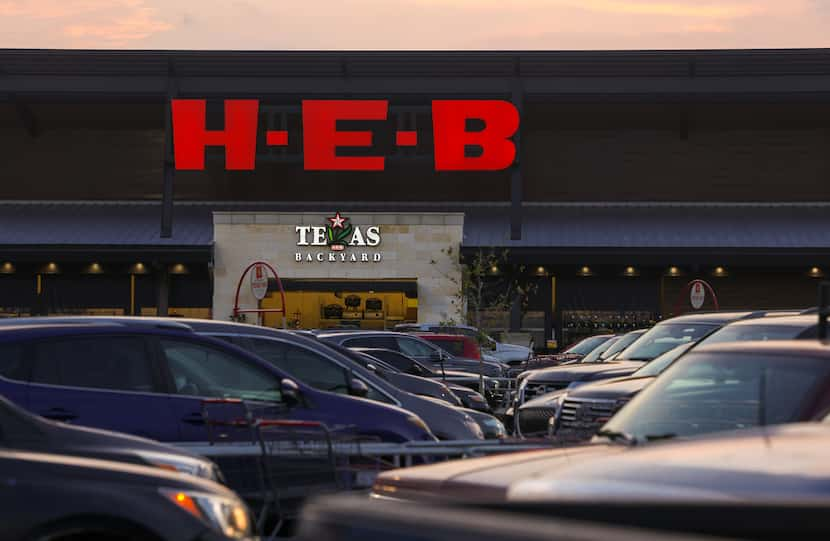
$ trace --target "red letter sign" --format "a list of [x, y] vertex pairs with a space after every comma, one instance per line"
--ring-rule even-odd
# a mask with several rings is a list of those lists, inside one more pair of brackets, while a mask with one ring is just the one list
[[355, 170], [378, 171], [384, 169], [384, 157], [337, 157], [336, 150], [337, 146], [367, 147], [372, 145], [372, 133], [367, 131], [337, 132], [336, 127], [337, 120], [385, 120], [387, 116], [387, 100], [304, 100], [302, 104], [304, 159], [306, 170]]
[[203, 170], [205, 166], [205, 146], [225, 146], [226, 168], [230, 170], [253, 170], [255, 166], [257, 128], [258, 100], [228, 100], [224, 101], [225, 119], [225, 129], [221, 131], [207, 131], [206, 126], [206, 100], [172, 100], [173, 133], [175, 168], [181, 170]]
[[[503, 170], [513, 163], [516, 152], [515, 145], [509, 138], [515, 134], [519, 126], [519, 114], [514, 105], [507, 101], [491, 100], [434, 100], [432, 106], [434, 138], [435, 144], [434, 152], [436, 171], [480, 170]], [[483, 131], [471, 132], [466, 130], [466, 121], [474, 118], [485, 122]], [[476, 157], [465, 157], [465, 146], [479, 146], [482, 150], [481, 155]]]

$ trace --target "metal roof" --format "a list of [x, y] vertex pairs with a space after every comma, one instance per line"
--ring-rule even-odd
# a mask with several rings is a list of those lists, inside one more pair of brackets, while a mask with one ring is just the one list
[[565, 204], [523, 208], [522, 240], [510, 240], [510, 210], [503, 208], [471, 208], [465, 214], [463, 247], [468, 248], [488, 247], [547, 248], [747, 248], [782, 249], [807, 248], [830, 249], [830, 210], [826, 205], [728, 204], [667, 204], [630, 203], [624, 205], [604, 204]]
[[213, 228], [211, 210], [207, 208], [177, 206], [174, 210], [174, 226], [172, 238], [160, 238], [161, 203], [147, 204], [125, 203], [114, 204], [98, 203], [61, 203], [1, 202], [0, 207], [0, 245], [11, 246], [40, 246], [49, 245], [70, 246], [74, 245], [121, 246], [211, 247], [213, 243]]

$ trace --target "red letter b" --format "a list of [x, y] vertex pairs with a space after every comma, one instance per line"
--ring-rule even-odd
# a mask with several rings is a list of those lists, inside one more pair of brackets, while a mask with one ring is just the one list
[[[432, 104], [435, 166], [437, 171], [486, 170], [502, 170], [510, 166], [515, 159], [516, 149], [514, 144], [509, 138], [515, 134], [519, 126], [519, 113], [511, 102], [496, 100], [435, 100]], [[466, 122], [471, 119], [483, 120], [485, 126], [482, 131], [470, 132], [466, 130]], [[471, 157], [464, 156], [466, 146], [479, 146], [482, 151], [481, 156]]]

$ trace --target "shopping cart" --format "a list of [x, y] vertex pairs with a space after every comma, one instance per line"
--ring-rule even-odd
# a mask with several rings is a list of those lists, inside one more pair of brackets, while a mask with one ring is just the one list
[[362, 453], [362, 447], [378, 440], [355, 435], [353, 427], [340, 427], [334, 430], [319, 422], [286, 419], [287, 411], [271, 404], [224, 398], [203, 400], [202, 414], [207, 428], [210, 446], [214, 447], [212, 457], [220, 467], [228, 485], [242, 496], [254, 509], [259, 530], [275, 535], [286, 522], [296, 518], [303, 502], [309, 497], [328, 493], [352, 490], [366, 486], [364, 477], [374, 478], [379, 471], [393, 467], [393, 463]]

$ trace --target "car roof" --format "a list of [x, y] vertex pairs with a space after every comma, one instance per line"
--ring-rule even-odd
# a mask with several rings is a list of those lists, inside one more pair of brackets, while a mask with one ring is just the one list
[[791, 315], [789, 316], [780, 316], [759, 318], [740, 320], [730, 323], [729, 327], [736, 326], [771, 325], [781, 326], [800, 327], [808, 328], [819, 323], [816, 315]]
[[70, 335], [74, 336], [92, 334], [138, 334], [145, 333], [149, 330], [169, 333], [174, 332], [192, 334], [192, 330], [186, 327], [172, 327], [153, 325], [124, 325], [108, 322], [83, 324], [61, 323], [44, 323], [0, 326], [0, 341], [11, 342], [24, 339], [53, 336], [65, 336]]
[[710, 312], [690, 314], [686, 314], [661, 321], [659, 324], [677, 324], [702, 323], [725, 324], [734, 321], [751, 317], [761, 317], [761, 313], [766, 313], [769, 311], [720, 311], [718, 312]]
[[825, 357], [830, 361], [830, 343], [817, 340], [805, 340], [781, 340], [759, 341], [730, 342], [707, 345], [703, 343], [689, 352], [689, 354], [720, 353], [729, 354], [727, 353], [741, 354], [745, 353], [763, 355], [775, 355]]
[[329, 331], [327, 330], [316, 334], [320, 338], [324, 338], [328, 336], [368, 336], [372, 335], [387, 336], [403, 336], [412, 337], [413, 333], [406, 333], [393, 331], [375, 330], [335, 330]]
[[428, 340], [432, 338], [436, 338], [440, 340], [455, 340], [468, 341], [473, 340], [473, 338], [465, 335], [442, 333], [418, 332], [414, 333], [409, 333], [416, 336], [421, 336]]
[[175, 329], [187, 331], [191, 328], [179, 318], [142, 317], [134, 316], [41, 316], [36, 317], [6, 318], [0, 319], [0, 329], [38, 326], [75, 325], [96, 325], [101, 326], [106, 325], [123, 327], [128, 326], [137, 326]]

